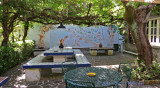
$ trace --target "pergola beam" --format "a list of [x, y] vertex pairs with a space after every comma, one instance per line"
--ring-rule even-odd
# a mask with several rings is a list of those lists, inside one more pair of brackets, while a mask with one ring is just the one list
[[160, 4], [160, 0], [120, 0], [123, 1], [128, 1], [137, 2], [150, 3]]

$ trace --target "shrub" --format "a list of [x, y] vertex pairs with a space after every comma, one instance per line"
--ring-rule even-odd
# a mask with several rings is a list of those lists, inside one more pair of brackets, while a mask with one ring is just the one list
[[13, 47], [11, 46], [4, 46], [0, 47], [0, 75], [5, 72], [9, 69], [13, 67], [22, 62], [28, 58], [33, 54], [33, 48], [35, 47], [35, 43], [33, 42], [30, 43], [18, 44], [15, 43]]
[[18, 64], [20, 61], [19, 62], [20, 55], [17, 50], [16, 52], [14, 49], [14, 48], [7, 46], [3, 46], [1, 47], [0, 48], [0, 74], [4, 72], [10, 68], [11, 68]]
[[153, 62], [150, 66], [146, 66], [144, 63], [144, 61], [143, 61], [139, 64], [141, 65], [139, 65], [134, 69], [132, 71], [132, 76], [130, 76], [134, 79], [143, 80], [147, 80], [160, 79], [160, 68], [159, 70], [160, 66], [160, 63], [159, 63], [155, 61], [153, 61]]
[[20, 44], [19, 48], [22, 61], [27, 59], [28, 58], [33, 55], [33, 51], [34, 45], [33, 43], [29, 44], [31, 43], [25, 43], [21, 45]]

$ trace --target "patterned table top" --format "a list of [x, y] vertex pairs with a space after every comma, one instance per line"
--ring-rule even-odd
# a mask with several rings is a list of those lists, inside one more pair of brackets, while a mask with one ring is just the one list
[[[80, 68], [72, 70], [68, 72], [64, 75], [64, 79], [67, 80], [67, 79], [77, 81], [81, 81], [90, 82], [95, 84], [95, 87], [100, 87], [111, 86], [119, 83], [122, 79], [122, 75], [116, 71], [109, 69], [102, 68], [96, 67], [83, 67], [85, 68]], [[88, 72], [89, 73], [92, 72], [97, 74], [93, 77], [88, 76]]]

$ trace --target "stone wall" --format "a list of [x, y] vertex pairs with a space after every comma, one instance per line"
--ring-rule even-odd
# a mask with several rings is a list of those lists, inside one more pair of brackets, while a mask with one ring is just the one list
[[154, 59], [156, 59], [159, 63], [160, 61], [160, 47], [157, 47], [153, 46], [152, 49], [154, 57]]
[[124, 42], [123, 47], [124, 50], [132, 52], [137, 53], [137, 50], [135, 44], [127, 43], [125, 43]]
[[[137, 50], [135, 44], [125, 43], [124, 42], [123, 49], [124, 50], [132, 52], [137, 53]], [[160, 62], [160, 47], [156, 46], [152, 46], [153, 56], [154, 56], [154, 60], [158, 60], [156, 61]]]

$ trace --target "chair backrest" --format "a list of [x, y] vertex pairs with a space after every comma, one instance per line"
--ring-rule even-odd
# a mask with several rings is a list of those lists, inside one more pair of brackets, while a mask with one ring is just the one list
[[62, 62], [62, 73], [64, 74], [69, 71], [74, 69], [78, 68], [78, 65], [76, 61], [74, 62], [70, 62], [64, 61], [66, 62]]
[[127, 80], [128, 81], [130, 81], [130, 79], [132, 68], [131, 64], [125, 63], [120, 63], [118, 70], [118, 72], [120, 72], [124, 78], [125, 77]]
[[95, 88], [95, 87], [94, 83], [90, 82], [78, 81], [73, 80], [75, 81], [72, 80], [65, 80], [66, 84], [66, 88]]

